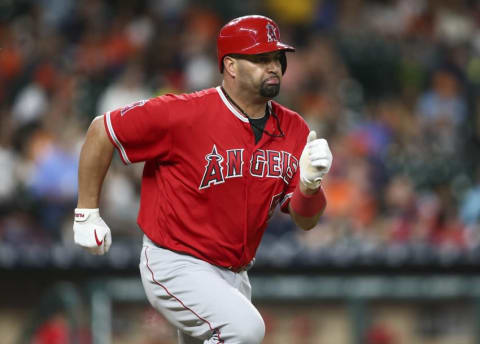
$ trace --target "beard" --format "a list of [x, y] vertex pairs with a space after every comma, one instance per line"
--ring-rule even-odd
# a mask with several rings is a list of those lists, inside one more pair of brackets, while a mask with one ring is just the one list
[[263, 97], [268, 98], [272, 98], [276, 97], [279, 93], [280, 89], [280, 83], [276, 84], [267, 84], [265, 80], [264, 82], [262, 82], [260, 89], [260, 95]]

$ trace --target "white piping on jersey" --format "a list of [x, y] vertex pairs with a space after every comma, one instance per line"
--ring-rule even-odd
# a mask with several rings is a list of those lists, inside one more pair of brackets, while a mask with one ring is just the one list
[[[220, 86], [217, 86], [216, 89], [222, 100], [229, 110], [238, 118], [244, 122], [248, 123], [249, 122], [248, 118], [239, 112], [237, 110], [227, 99], [222, 91]], [[271, 101], [268, 101], [268, 104], [269, 112], [272, 113], [272, 106]]]
[[271, 101], [268, 101], [267, 104], [268, 109], [268, 113], [271, 114], [273, 113], [272, 105]]
[[127, 164], [131, 164], [131, 163], [128, 157], [124, 148], [116, 136], [113, 127], [111, 123], [110, 115], [110, 111], [106, 113], [106, 121], [108, 130], [110, 134], [121, 154], [123, 159]]
[[292, 197], [293, 193], [293, 192], [286, 194], [283, 199], [280, 203], [280, 207], [282, 207], [285, 202], [290, 198]]
[[249, 123], [248, 118], [247, 118], [238, 112], [232, 104], [227, 100], [220, 87], [221, 86], [217, 86], [216, 89], [222, 100], [229, 110], [238, 118], [244, 122]]

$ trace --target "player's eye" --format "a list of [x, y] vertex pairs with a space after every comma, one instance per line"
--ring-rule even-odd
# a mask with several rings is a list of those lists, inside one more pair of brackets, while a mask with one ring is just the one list
[[254, 63], [265, 64], [269, 63], [273, 61], [280, 61], [280, 54], [276, 54], [272, 55], [270, 54], [268, 55], [252, 55], [252, 58], [251, 56], [250, 61]]

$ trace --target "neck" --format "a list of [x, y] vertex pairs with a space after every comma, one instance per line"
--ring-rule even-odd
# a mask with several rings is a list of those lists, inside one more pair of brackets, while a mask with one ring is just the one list
[[229, 101], [241, 112], [248, 117], [254, 119], [261, 118], [265, 116], [265, 108], [267, 100], [263, 99], [257, 101], [251, 100], [259, 97], [252, 97], [252, 95], [247, 92], [243, 92], [237, 88], [229, 86], [228, 83], [223, 82], [222, 86], [224, 90], [227, 94], [227, 99], [230, 98]]

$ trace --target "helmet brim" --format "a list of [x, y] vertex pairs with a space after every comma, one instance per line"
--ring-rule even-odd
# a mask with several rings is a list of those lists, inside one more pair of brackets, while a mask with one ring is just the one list
[[240, 50], [234, 53], [241, 54], [245, 54], [249, 55], [260, 54], [283, 50], [284, 51], [294, 52], [295, 48], [282, 42], [274, 41], [275, 42], [263, 43], [258, 43], [247, 48]]
[[[285, 44], [281, 42], [275, 41], [276, 42], [264, 43], [258, 43], [254, 45], [244, 49], [238, 49], [234, 52], [223, 55], [219, 61], [219, 65], [220, 73], [223, 73], [223, 58], [228, 55], [234, 54], [245, 55], [254, 55], [268, 53], [278, 51], [295, 52], [295, 48], [289, 45]], [[282, 66], [282, 75], [286, 69], [286, 59], [285, 62]]]

